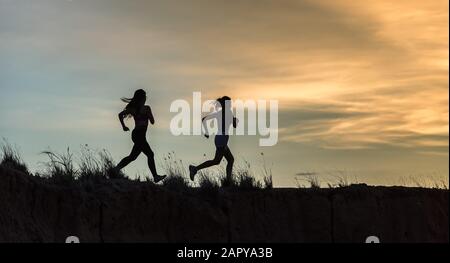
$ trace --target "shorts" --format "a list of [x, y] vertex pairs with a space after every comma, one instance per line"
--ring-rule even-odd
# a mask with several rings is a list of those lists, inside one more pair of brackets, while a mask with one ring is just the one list
[[215, 146], [218, 147], [222, 147], [227, 146], [229, 138], [229, 135], [216, 135], [215, 138]]

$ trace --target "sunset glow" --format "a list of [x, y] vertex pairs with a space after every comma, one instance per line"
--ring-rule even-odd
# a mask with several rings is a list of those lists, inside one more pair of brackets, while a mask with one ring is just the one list
[[[0, 0], [0, 118], [0, 135], [19, 145], [28, 159], [38, 161], [37, 153], [47, 146], [63, 148], [87, 143], [99, 148], [109, 148], [116, 159], [127, 151], [127, 141], [116, 144], [123, 136], [115, 115], [124, 107], [118, 98], [132, 95], [132, 91], [139, 87], [146, 89], [156, 116], [156, 125], [150, 135], [150, 143], [161, 152], [179, 149], [179, 158], [188, 159], [192, 157], [185, 149], [200, 142], [199, 150], [210, 151], [207, 143], [196, 137], [186, 138], [179, 146], [168, 131], [170, 101], [190, 97], [193, 91], [200, 91], [206, 100], [227, 94], [234, 99], [278, 99], [280, 108], [279, 141], [277, 147], [261, 149], [244, 138], [237, 138], [234, 149], [252, 161], [261, 150], [274, 162], [275, 185], [294, 185], [293, 175], [298, 171], [322, 169], [350, 169], [362, 174], [362, 181], [379, 184], [391, 184], [397, 182], [391, 178], [420, 173], [448, 173], [449, 127], [449, 55], [448, 0], [428, 1], [424, 0], [314, 1], [302, 0], [264, 1], [121, 1], [117, 0], [27, 1]], [[378, 173], [381, 168], [389, 179], [371, 176]]]

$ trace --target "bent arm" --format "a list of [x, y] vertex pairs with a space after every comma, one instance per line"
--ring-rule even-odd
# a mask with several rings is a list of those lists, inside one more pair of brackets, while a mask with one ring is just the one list
[[239, 121], [236, 117], [233, 117], [233, 127], [236, 128]]
[[149, 120], [152, 125], [155, 123], [154, 117], [150, 106], [148, 106], [147, 109], [147, 115]]
[[209, 137], [209, 133], [208, 128], [206, 124], [207, 119], [208, 121], [207, 117], [208, 116], [202, 118], [202, 125], [203, 129], [205, 132], [205, 137], [209, 138], [207, 137]]
[[206, 124], [207, 121], [213, 119], [217, 118], [217, 113], [214, 113], [210, 114], [202, 118], [202, 126], [205, 132], [205, 137], [209, 138], [209, 133], [208, 128]]
[[128, 112], [127, 110], [124, 110], [118, 114], [118, 117], [122, 126], [122, 127], [124, 130], [127, 129], [126, 124], [125, 126], [124, 120], [125, 116], [129, 113]]

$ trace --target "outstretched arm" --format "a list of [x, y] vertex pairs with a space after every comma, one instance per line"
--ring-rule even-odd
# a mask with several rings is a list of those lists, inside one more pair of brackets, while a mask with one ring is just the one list
[[147, 106], [147, 115], [149, 120], [152, 125], [155, 123], [154, 117], [152, 113], [151, 107], [149, 106]]
[[128, 110], [124, 109], [126, 110], [124, 110], [118, 114], [119, 119], [121, 124], [124, 131], [129, 131], [129, 130], [128, 126], [127, 128], [124, 122], [124, 119], [127, 114], [129, 114]]

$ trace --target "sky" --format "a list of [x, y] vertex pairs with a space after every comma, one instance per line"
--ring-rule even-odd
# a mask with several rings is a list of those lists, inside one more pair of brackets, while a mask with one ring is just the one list
[[[137, 88], [145, 89], [156, 120], [147, 136], [159, 162], [172, 150], [185, 163], [199, 163], [214, 154], [214, 142], [199, 136], [172, 136], [168, 127], [174, 114], [169, 111], [170, 104], [177, 99], [192, 100], [193, 91], [200, 91], [204, 100], [226, 95], [234, 99], [279, 100], [279, 140], [275, 146], [263, 147], [258, 145], [259, 136], [234, 136], [229, 145], [238, 163], [248, 161], [258, 175], [264, 164], [272, 169], [274, 186], [291, 188], [299, 183], [297, 174], [314, 173], [323, 184], [341, 174], [356, 182], [379, 185], [407, 184], [415, 181], [448, 182], [449, 126], [449, 27], [448, 0], [353, 1], [349, 0], [288, 0], [228, 1], [222, 0], [155, 1], [133, 0], [0, 0], [0, 136], [17, 145], [32, 171], [38, 171], [46, 159], [40, 152], [49, 148], [60, 152], [69, 147], [75, 151], [86, 144], [95, 149], [107, 149], [116, 161], [127, 155], [132, 147], [130, 135], [122, 131], [116, 115], [124, 106], [119, 98], [130, 97]], [[145, 157], [141, 157], [124, 170], [130, 175], [149, 175]]]

